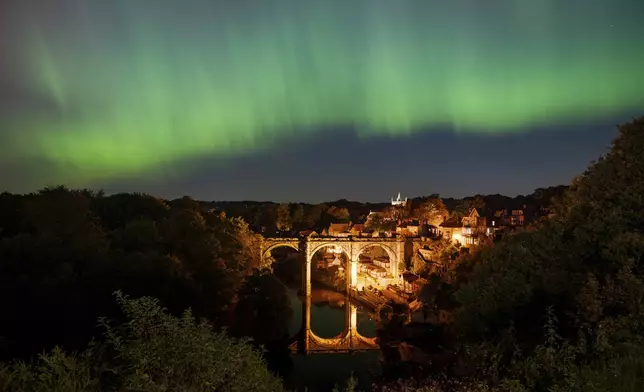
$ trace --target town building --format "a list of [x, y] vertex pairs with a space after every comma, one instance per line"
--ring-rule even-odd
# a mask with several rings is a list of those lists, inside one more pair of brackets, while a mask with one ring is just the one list
[[456, 218], [450, 218], [444, 222], [439, 225], [439, 230], [442, 236], [447, 239], [456, 241], [461, 242], [462, 240], [462, 223]]
[[396, 227], [396, 234], [408, 237], [418, 237], [420, 233], [420, 225], [411, 223], [413, 224], [401, 224]]
[[522, 227], [526, 224], [526, 212], [525, 208], [516, 208], [514, 209], [503, 209], [495, 211], [492, 218], [495, 220], [496, 226], [500, 228], [507, 227], [511, 228]]
[[407, 271], [403, 273], [403, 283], [402, 281], [403, 290], [408, 293], [412, 293], [418, 291], [421, 287], [419, 284], [419, 276], [416, 275], [410, 272]]
[[467, 216], [462, 218], [462, 235], [463, 239], [462, 244], [466, 246], [471, 245], [475, 245], [479, 243], [480, 238], [485, 235], [486, 227], [486, 219], [480, 215], [476, 208], [472, 208]]
[[502, 231], [504, 226], [503, 223], [502, 218], [498, 217], [493, 214], [492, 215], [486, 218], [486, 223], [485, 234], [488, 236], [493, 236], [497, 234], [497, 232]]
[[523, 226], [525, 222], [525, 218], [524, 211], [523, 209], [513, 209], [510, 214], [509, 216], [509, 220], [508, 224], [511, 226]]
[[326, 234], [329, 236], [336, 237], [349, 237], [350, 235], [350, 231], [351, 223], [332, 223], [329, 227]]
[[476, 208], [472, 208], [468, 215], [459, 220], [456, 218], [448, 219], [439, 226], [439, 230], [445, 239], [446, 238], [458, 242], [465, 247], [478, 244], [487, 234], [487, 219], [481, 216]]
[[365, 224], [353, 224], [351, 227], [350, 231], [350, 235], [355, 236], [361, 236], [364, 231], [366, 230]]

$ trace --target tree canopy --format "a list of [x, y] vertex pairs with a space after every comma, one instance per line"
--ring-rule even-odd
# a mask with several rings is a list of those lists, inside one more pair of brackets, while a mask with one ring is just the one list
[[28, 195], [3, 195], [0, 205], [0, 215], [13, 217], [4, 222], [0, 240], [0, 304], [3, 310], [3, 320], [0, 324], [0, 355], [6, 358], [27, 357], [59, 344], [69, 349], [81, 349], [96, 333], [96, 321], [99, 316], [116, 317], [118, 313], [110, 294], [118, 289], [134, 296], [154, 296], [175, 315], [190, 307], [198, 317], [204, 317], [217, 326], [228, 325], [237, 292], [248, 272], [259, 265], [258, 237], [243, 220], [206, 210], [197, 202], [187, 197], [171, 202], [140, 194], [106, 196], [100, 193], [56, 187]]

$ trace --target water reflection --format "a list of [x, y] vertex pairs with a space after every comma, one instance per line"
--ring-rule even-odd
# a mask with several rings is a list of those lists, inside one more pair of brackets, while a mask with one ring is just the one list
[[[292, 363], [289, 372], [283, 376], [286, 387], [292, 390], [328, 391], [336, 384], [343, 384], [349, 378], [352, 372], [359, 379], [361, 388], [368, 388], [371, 383], [373, 371], [379, 366], [380, 351], [369, 351], [350, 354], [346, 353], [317, 354], [313, 355], [292, 355]], [[346, 310], [349, 300], [345, 295], [325, 288], [314, 287], [311, 292], [310, 323], [311, 329], [317, 336], [329, 338], [337, 336], [343, 332], [345, 327], [347, 314]], [[293, 312], [289, 331], [294, 337], [301, 329], [305, 308], [303, 304], [304, 298], [300, 297], [295, 289], [289, 289], [288, 294]], [[366, 337], [375, 337], [377, 326], [368, 313], [358, 308], [357, 314], [357, 325], [359, 333]]]
[[[381, 354], [378, 350], [349, 353], [332, 353], [324, 354], [279, 356], [273, 362], [273, 369], [283, 378], [286, 389], [294, 391], [329, 391], [337, 384], [342, 386], [352, 374], [359, 379], [359, 389], [366, 390], [370, 389], [373, 374], [379, 372]], [[312, 282], [309, 312], [309, 323], [311, 331], [320, 338], [334, 338], [344, 331], [347, 314], [345, 305], [350, 301], [345, 294], [324, 287], [316, 282]], [[288, 257], [290, 250], [285, 250], [281, 255], [278, 247], [272, 254], [277, 261], [273, 265], [274, 274], [288, 287], [287, 294], [292, 312], [288, 328], [289, 336], [296, 337], [305, 323], [305, 298], [297, 294], [302, 287], [302, 261], [297, 257]], [[364, 309], [358, 308], [356, 312], [356, 320], [357, 330], [360, 335], [370, 338], [376, 337], [377, 325]]]
[[[346, 295], [326, 288], [314, 287], [311, 292], [311, 330], [317, 336], [324, 338], [330, 338], [335, 337], [344, 331], [346, 319], [346, 305], [350, 301]], [[360, 307], [357, 307], [357, 327], [358, 331], [362, 336], [372, 338], [376, 336], [376, 332], [377, 326], [372, 315]], [[293, 317], [288, 331], [294, 334], [298, 332], [301, 326], [302, 314], [304, 310], [303, 303], [303, 298], [298, 297], [296, 290], [289, 289], [289, 296], [293, 313]]]

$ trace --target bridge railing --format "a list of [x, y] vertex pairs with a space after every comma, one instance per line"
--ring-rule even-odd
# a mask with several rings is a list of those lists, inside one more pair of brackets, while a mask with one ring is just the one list
[[405, 239], [405, 237], [370, 237], [350, 236], [346, 237], [328, 236], [316, 236], [312, 237], [265, 237], [263, 241], [280, 242], [309, 241], [328, 241], [330, 240], [338, 242], [394, 242], [401, 241]]

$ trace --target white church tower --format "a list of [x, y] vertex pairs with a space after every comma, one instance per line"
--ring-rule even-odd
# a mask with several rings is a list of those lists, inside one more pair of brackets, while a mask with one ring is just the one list
[[391, 201], [392, 206], [402, 206], [406, 205], [407, 201], [407, 197], [403, 200], [402, 201], [401, 196], [400, 192], [399, 192], [396, 200], [394, 200], [392, 196]]

